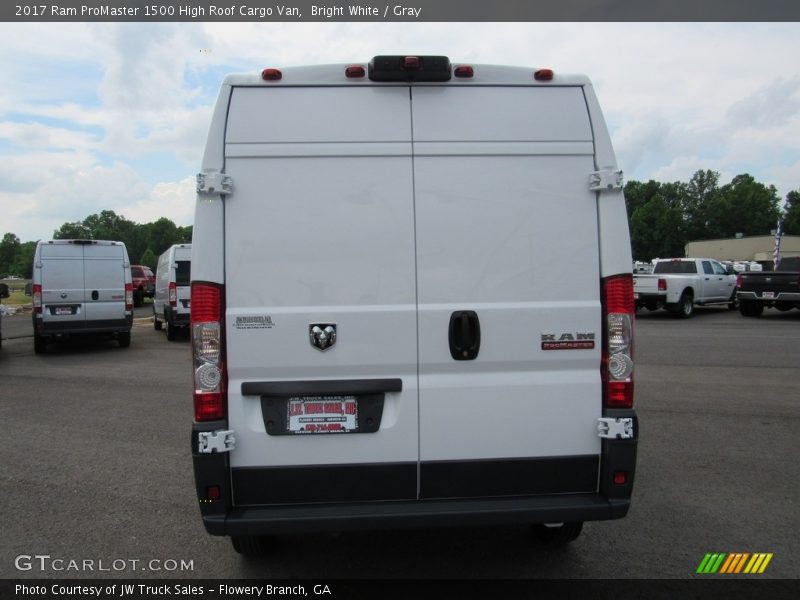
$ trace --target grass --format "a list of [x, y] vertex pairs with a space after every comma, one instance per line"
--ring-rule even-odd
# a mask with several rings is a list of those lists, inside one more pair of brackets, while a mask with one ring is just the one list
[[30, 280], [3, 280], [2, 283], [8, 284], [10, 295], [10, 297], [0, 300], [3, 304], [16, 306], [21, 305], [30, 305], [32, 302], [32, 297], [24, 295], [24, 289], [26, 285]]

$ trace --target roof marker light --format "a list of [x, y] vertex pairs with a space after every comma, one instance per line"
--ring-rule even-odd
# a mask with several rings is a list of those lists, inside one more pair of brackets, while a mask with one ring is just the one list
[[266, 81], [276, 81], [282, 79], [282, 74], [280, 70], [276, 68], [265, 68], [262, 72], [262, 79]]
[[538, 81], [552, 81], [554, 74], [551, 69], [540, 69], [534, 72], [534, 79]]
[[352, 65], [345, 68], [345, 76], [349, 78], [361, 78], [365, 77], [366, 72], [363, 66], [359, 65]]
[[413, 56], [406, 56], [403, 61], [403, 65], [405, 69], [420, 69], [420, 61], [419, 57]]
[[474, 75], [474, 70], [472, 66], [461, 65], [454, 69], [454, 76], [461, 78], [472, 78]]

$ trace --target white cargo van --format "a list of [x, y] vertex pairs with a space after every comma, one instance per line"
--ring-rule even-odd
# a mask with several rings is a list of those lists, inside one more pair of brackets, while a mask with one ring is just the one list
[[155, 292], [153, 300], [154, 326], [155, 330], [161, 330], [164, 323], [166, 324], [167, 339], [173, 342], [176, 338], [178, 329], [189, 327], [190, 299], [191, 250], [191, 244], [177, 244], [172, 246], [160, 255], [157, 266]]
[[116, 241], [78, 240], [38, 241], [35, 252], [32, 286], [33, 302], [34, 349], [38, 353], [44, 352], [49, 341], [67, 336], [86, 334], [108, 334], [114, 336], [122, 347], [130, 346], [133, 311], [133, 292], [129, 259], [124, 243]]
[[577, 538], [583, 521], [621, 518], [628, 512], [635, 470], [637, 423], [633, 405], [633, 301], [630, 244], [621, 177], [595, 93], [587, 77], [554, 74], [550, 70], [451, 63], [445, 56], [382, 56], [364, 64], [267, 69], [258, 75], [230, 75], [225, 79], [214, 111], [200, 175], [193, 234], [191, 314], [194, 374], [193, 458], [199, 507], [208, 533], [232, 536], [235, 550], [248, 554], [261, 552], [266, 534], [311, 529], [530, 523], [543, 538], [564, 542]]

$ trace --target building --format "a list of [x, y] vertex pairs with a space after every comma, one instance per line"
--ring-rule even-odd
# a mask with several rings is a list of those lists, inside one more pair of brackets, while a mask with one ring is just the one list
[[[775, 235], [764, 235], [762, 236], [747, 236], [735, 238], [706, 240], [689, 242], [685, 246], [685, 256], [690, 257], [697, 257], [712, 258], [722, 261], [743, 261], [772, 262], [775, 239]], [[792, 235], [783, 235], [781, 243], [781, 258], [800, 257], [800, 236]]]

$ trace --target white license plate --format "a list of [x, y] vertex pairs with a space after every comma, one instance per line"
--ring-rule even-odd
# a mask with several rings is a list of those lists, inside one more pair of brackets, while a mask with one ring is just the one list
[[69, 307], [56, 307], [55, 310], [55, 315], [72, 315], [72, 309]]
[[290, 433], [305, 434], [346, 433], [357, 431], [358, 427], [357, 402], [355, 396], [320, 396], [314, 397], [290, 398], [287, 404], [288, 416], [287, 421]]
[[774, 299], [774, 292], [772, 292], [766, 291], [762, 293], [762, 298], [767, 299]]

